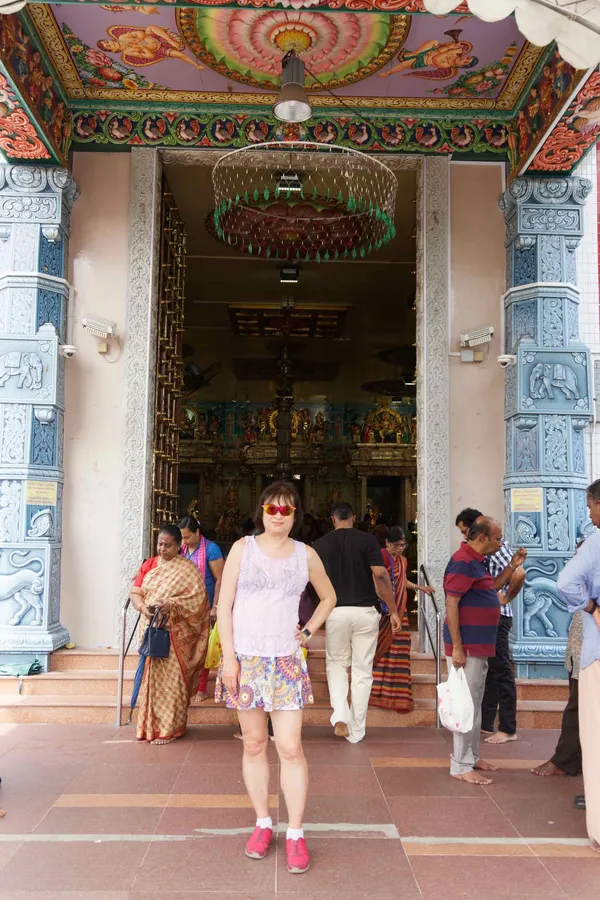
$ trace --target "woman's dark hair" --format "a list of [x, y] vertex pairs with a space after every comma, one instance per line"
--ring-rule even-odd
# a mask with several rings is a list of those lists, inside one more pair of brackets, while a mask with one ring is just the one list
[[389, 531], [388, 527], [384, 524], [377, 524], [373, 530], [373, 534], [377, 540], [381, 548], [385, 548], [386, 540], [388, 539]]
[[263, 505], [274, 503], [281, 501], [295, 508], [294, 517], [294, 524], [290, 534], [294, 534], [303, 521], [303, 512], [299, 495], [293, 484], [283, 481], [277, 481], [266, 488], [260, 496], [254, 518], [254, 523], [259, 534], [264, 532], [263, 509]]
[[392, 526], [389, 530], [388, 538], [387, 539], [390, 544], [396, 543], [400, 541], [406, 540], [405, 532], [401, 527], [397, 526]]
[[181, 545], [182, 541], [182, 536], [180, 528], [176, 525], [167, 523], [164, 523], [160, 528], [158, 534], [166, 534], [173, 538], [178, 545]]
[[186, 515], [180, 520], [179, 525], [179, 529], [186, 529], [194, 533], [200, 532], [200, 524], [195, 517], [190, 515]]

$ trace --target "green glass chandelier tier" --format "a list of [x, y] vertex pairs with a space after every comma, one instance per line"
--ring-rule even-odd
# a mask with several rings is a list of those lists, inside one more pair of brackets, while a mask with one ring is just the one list
[[397, 176], [378, 158], [353, 149], [304, 141], [279, 141], [245, 147], [226, 154], [217, 162], [213, 170], [215, 205], [210, 222], [213, 237], [241, 253], [281, 261], [324, 262], [344, 258], [360, 259], [380, 249], [395, 236], [394, 217], [397, 188]]

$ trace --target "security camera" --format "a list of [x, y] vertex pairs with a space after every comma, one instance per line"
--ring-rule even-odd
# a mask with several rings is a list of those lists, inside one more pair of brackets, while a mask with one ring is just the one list
[[70, 345], [62, 345], [59, 350], [60, 355], [67, 359], [72, 359], [77, 353], [77, 347]]
[[508, 354], [502, 354], [497, 357], [498, 362], [502, 368], [507, 368], [511, 366], [516, 364], [518, 358], [514, 355]]

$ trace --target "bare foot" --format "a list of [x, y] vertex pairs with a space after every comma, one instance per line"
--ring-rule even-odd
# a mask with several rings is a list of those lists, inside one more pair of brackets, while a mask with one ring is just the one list
[[153, 745], [164, 745], [169, 744], [175, 740], [175, 738], [170, 738], [166, 739], [156, 739], [149, 742]]
[[335, 725], [334, 732], [336, 736], [341, 737], [347, 737], [349, 734], [349, 729], [347, 724], [343, 722], [337, 722]]
[[497, 767], [481, 759], [474, 765], [474, 769], [482, 771], [497, 771]]
[[238, 740], [243, 741], [243, 736], [241, 732], [242, 731], [238, 731], [234, 733], [233, 737]]
[[0, 809], [0, 818], [4, 818], [6, 814], [4, 810]]
[[206, 692], [202, 692], [198, 691], [196, 699], [199, 701], [197, 702], [203, 702], [207, 700], [208, 695]]
[[494, 732], [483, 729], [481, 729], [481, 734], [490, 735], [494, 734]]
[[548, 761], [540, 766], [531, 769], [532, 773], [539, 776], [566, 776], [567, 773], [558, 767], [551, 761]]
[[453, 777], [457, 779], [471, 784], [482, 785], [482, 786], [491, 784], [493, 783], [492, 779], [487, 778], [483, 776], [478, 775], [475, 771], [471, 771], [461, 775], [453, 775]]
[[512, 735], [499, 731], [484, 740], [485, 742], [491, 744], [503, 744], [509, 742], [515, 741], [519, 738], [516, 733]]

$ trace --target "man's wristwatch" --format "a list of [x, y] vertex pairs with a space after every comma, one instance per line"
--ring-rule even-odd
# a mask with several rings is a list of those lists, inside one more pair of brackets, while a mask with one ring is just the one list
[[305, 636], [308, 641], [312, 636], [312, 634], [308, 628], [304, 628], [301, 633]]

